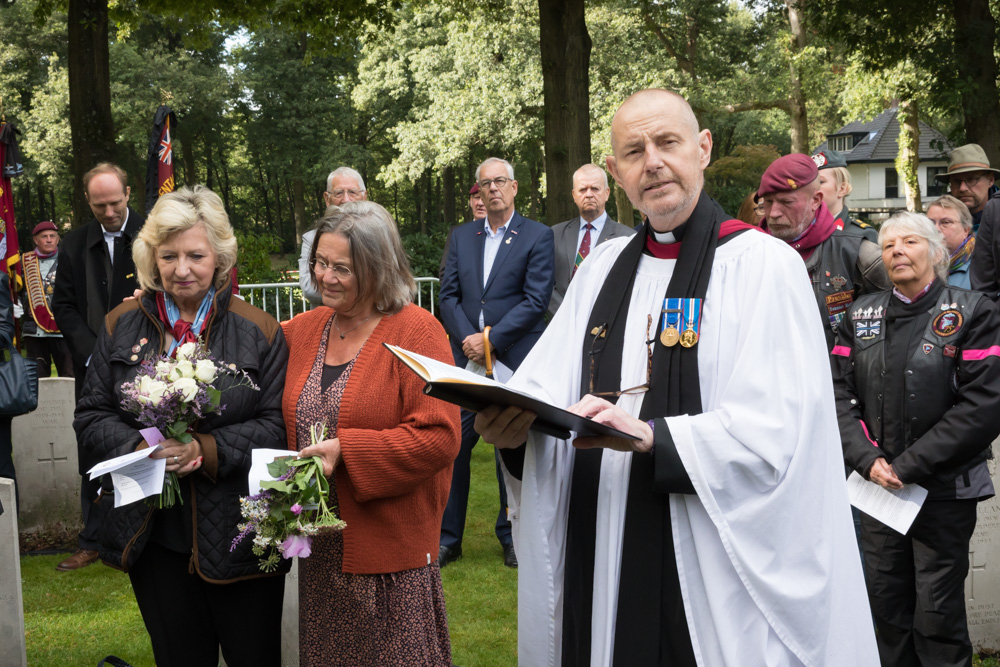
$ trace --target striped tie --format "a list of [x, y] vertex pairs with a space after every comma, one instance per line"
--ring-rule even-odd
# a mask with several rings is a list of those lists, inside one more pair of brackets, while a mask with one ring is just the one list
[[591, 230], [595, 228], [588, 222], [585, 226], [585, 232], [576, 256], [573, 274], [574, 275], [579, 266], [588, 255], [591, 248]]

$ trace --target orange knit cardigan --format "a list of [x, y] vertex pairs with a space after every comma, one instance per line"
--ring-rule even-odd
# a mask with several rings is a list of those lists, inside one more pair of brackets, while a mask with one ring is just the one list
[[[445, 331], [439, 322], [425, 310], [411, 303], [395, 315], [383, 317], [361, 350], [345, 388], [340, 407], [337, 436], [341, 443], [342, 460], [335, 472], [340, 516], [345, 522], [343, 572], [357, 574], [391, 573], [424, 566], [437, 559], [442, 516], [448, 499], [453, 464], [460, 447], [460, 408], [423, 394], [424, 383], [381, 344], [387, 342], [450, 363], [452, 358]], [[290, 449], [296, 450], [296, 410], [299, 397], [319, 351], [323, 328], [334, 311], [322, 306], [282, 324], [290, 353], [282, 405]]]

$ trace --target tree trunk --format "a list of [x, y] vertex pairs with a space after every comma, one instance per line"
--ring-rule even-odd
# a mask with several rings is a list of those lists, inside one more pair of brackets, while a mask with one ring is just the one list
[[222, 175], [222, 186], [224, 205], [227, 212], [231, 212], [231, 194], [230, 185], [227, 162], [220, 145], [217, 149]]
[[989, 0], [952, 0], [953, 11], [956, 23], [955, 44], [957, 69], [956, 78], [961, 95], [967, 143], [979, 143], [985, 151], [993, 167], [1000, 165], [1000, 99], [997, 86], [998, 66], [995, 56], [996, 25], [990, 10]]
[[547, 185], [546, 219], [550, 224], [569, 219], [579, 214], [572, 197], [572, 174], [580, 166], [590, 162], [591, 154], [589, 100], [589, 71], [592, 42], [586, 27], [584, 0], [538, 0], [539, 6], [541, 63], [543, 76], [545, 166]]
[[[273, 226], [270, 201], [268, 192], [269, 188], [265, 186], [256, 188], [261, 192], [264, 201], [264, 205], [268, 228]], [[262, 185], [265, 183], [265, 179], [260, 159], [255, 157], [254, 161], [256, 164], [258, 175], [258, 185]]]
[[898, 140], [898, 154], [895, 161], [896, 171], [905, 188], [906, 204], [907, 210], [913, 212], [922, 212], [922, 207], [918, 175], [919, 171], [919, 156], [918, 152], [920, 131], [918, 126], [919, 112], [916, 101], [902, 100], [899, 104], [897, 115], [900, 129]]
[[203, 138], [203, 142], [205, 151], [206, 169], [206, 177], [205, 186], [209, 189], [214, 191], [215, 170], [212, 152], [212, 148], [208, 140]]
[[792, 56], [789, 62], [790, 82], [791, 152], [809, 154], [810, 150], [809, 146], [806, 101], [802, 86], [800, 70], [794, 59], [807, 45], [806, 34], [800, 7], [801, 0], [785, 0], [790, 27], [794, 38], [794, 43], [792, 47]]
[[296, 245], [301, 245], [301, 237], [304, 232], [308, 230], [308, 224], [306, 220], [304, 193], [304, 182], [300, 174], [300, 170], [296, 163], [293, 168], [295, 176], [292, 181], [292, 197], [295, 228], [294, 236]]
[[429, 182], [430, 176], [426, 171], [421, 177], [418, 183], [420, 202], [419, 227], [421, 235], [426, 235], [429, 203], [431, 186]]
[[444, 168], [443, 173], [443, 219], [446, 225], [450, 227], [456, 224], [456, 204], [455, 177], [454, 168], [449, 166]]
[[82, 186], [82, 176], [99, 162], [116, 160], [115, 132], [111, 110], [110, 97], [108, 0], [69, 0], [68, 15], [68, 69], [71, 137], [73, 172], [73, 226], [82, 225], [92, 217]]
[[46, 210], [46, 203], [45, 190], [42, 184], [42, 179], [38, 178], [36, 181], [36, 191], [38, 199], [38, 220], [54, 220], [54, 215], [50, 215]]
[[198, 183], [195, 153], [194, 148], [194, 140], [193, 136], [189, 136], [187, 140], [181, 142], [182, 161], [184, 164], [185, 175], [184, 173], [184, 183], [188, 186], [192, 186]]
[[612, 182], [615, 203], [617, 208], [618, 222], [626, 226], [631, 227], [635, 227], [634, 214], [634, 209], [624, 189]]

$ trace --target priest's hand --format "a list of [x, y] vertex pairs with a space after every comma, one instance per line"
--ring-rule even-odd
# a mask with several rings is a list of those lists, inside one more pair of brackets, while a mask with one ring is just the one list
[[526, 441], [528, 432], [536, 417], [535, 413], [516, 406], [509, 406], [505, 408], [494, 405], [481, 410], [476, 416], [474, 424], [475, 431], [483, 437], [484, 441], [499, 449], [512, 449], [522, 446]]
[[904, 485], [896, 475], [890, 463], [887, 462], [885, 458], [880, 457], [876, 459], [869, 472], [869, 479], [879, 484], [887, 489], [894, 490], [902, 489]]
[[639, 441], [607, 436], [578, 437], [573, 441], [574, 446], [581, 449], [605, 448], [626, 452], [631, 451], [643, 453], [651, 452], [653, 445], [653, 432], [647, 423], [633, 417], [617, 406], [603, 399], [588, 394], [575, 405], [569, 407], [568, 411], [589, 418], [595, 422], [607, 425], [624, 432], [639, 437]]
[[339, 438], [332, 438], [304, 448], [299, 453], [299, 458], [306, 458], [314, 456], [319, 456], [322, 461], [324, 477], [331, 477], [342, 458], [341, 449]]

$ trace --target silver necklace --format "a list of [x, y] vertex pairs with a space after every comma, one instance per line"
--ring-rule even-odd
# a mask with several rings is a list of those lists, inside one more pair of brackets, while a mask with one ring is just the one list
[[370, 315], [366, 318], [350, 329], [346, 331], [342, 331], [337, 323], [337, 313], [335, 313], [334, 318], [334, 325], [336, 329], [339, 334], [339, 338], [343, 340], [347, 334], [353, 331], [372, 318], [374, 314]]

